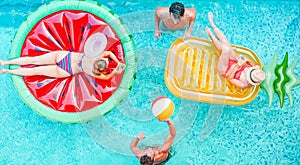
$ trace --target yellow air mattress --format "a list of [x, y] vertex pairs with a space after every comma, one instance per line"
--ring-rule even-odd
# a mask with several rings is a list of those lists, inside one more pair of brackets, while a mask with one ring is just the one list
[[[233, 85], [219, 74], [217, 70], [217, 61], [220, 54], [211, 41], [205, 39], [193, 37], [185, 41], [181, 38], [177, 39], [170, 47], [168, 53], [165, 72], [165, 83], [169, 90], [177, 97], [202, 102], [233, 105], [243, 105], [252, 101], [257, 95], [260, 88], [258, 85], [251, 88], [243, 89], [237, 87]], [[235, 45], [232, 45], [238, 56], [239, 55], [243, 55], [256, 64], [262, 67], [262, 65], [256, 54], [251, 50], [247, 48]]]

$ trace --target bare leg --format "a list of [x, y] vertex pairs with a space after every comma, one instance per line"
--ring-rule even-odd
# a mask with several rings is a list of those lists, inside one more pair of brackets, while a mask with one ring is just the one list
[[224, 43], [222, 43], [216, 38], [215, 37], [212, 33], [208, 27], [207, 26], [205, 30], [206, 32], [209, 36], [218, 50], [222, 50], [222, 44]]
[[228, 63], [230, 56], [229, 52], [230, 48], [229, 46], [228, 48], [228, 45], [221, 42], [216, 38], [215, 37], [212, 33], [208, 27], [207, 27], [205, 31], [206, 31], [206, 32], [212, 40], [217, 49], [221, 51], [221, 54], [218, 61], [217, 66], [218, 70], [221, 75], [225, 75], [223, 74], [225, 73], [227, 69]]
[[60, 78], [67, 77], [71, 75], [65, 71], [62, 69], [61, 69], [56, 65], [48, 65], [46, 66], [42, 66], [30, 68], [20, 68], [12, 70], [5, 69], [1, 69], [0, 72], [1, 73], [6, 73], [18, 75], [23, 76], [31, 76], [38, 75], [51, 77]]
[[213, 15], [210, 11], [208, 14], [208, 16], [210, 24], [212, 27], [217, 37], [221, 42], [225, 43], [230, 44], [227, 39], [223, 32], [218, 28], [216, 26], [213, 21]]
[[66, 55], [67, 55], [68, 51], [55, 51], [43, 55], [31, 57], [22, 57], [6, 61], [0, 61], [0, 63], [2, 66], [10, 64], [23, 65], [33, 64], [38, 65], [47, 65], [56, 64], [57, 61], [61, 59]]

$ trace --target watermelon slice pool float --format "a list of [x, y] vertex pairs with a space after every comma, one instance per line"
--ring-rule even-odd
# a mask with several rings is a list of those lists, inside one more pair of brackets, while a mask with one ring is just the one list
[[[119, 61], [126, 64], [125, 71], [121, 74], [116, 74], [111, 80], [100, 80], [83, 73], [78, 74], [65, 78], [51, 78], [43, 76], [12, 76], [15, 87], [24, 102], [33, 110], [37, 113], [51, 120], [66, 123], [78, 123], [90, 121], [104, 115], [113, 109], [126, 97], [130, 90], [134, 80], [136, 69], [135, 46], [131, 35], [122, 21], [113, 11], [103, 5], [93, 1], [54, 1], [50, 3], [42, 6], [28, 17], [21, 25], [14, 38], [10, 54], [10, 59], [29, 56], [38, 56], [52, 51], [63, 50], [77, 52], [83, 52], [86, 40], [92, 35], [96, 33], [101, 33], [105, 35], [107, 39], [107, 43], [104, 50], [114, 52]], [[15, 69], [20, 66], [10, 65], [10, 69]], [[34, 67], [29, 65], [24, 67]]]

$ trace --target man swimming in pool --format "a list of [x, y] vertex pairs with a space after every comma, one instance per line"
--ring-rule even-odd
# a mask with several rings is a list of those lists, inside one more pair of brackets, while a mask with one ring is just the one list
[[173, 143], [174, 139], [176, 135], [176, 131], [175, 127], [173, 123], [170, 119], [166, 119], [168, 120], [163, 120], [168, 123], [170, 133], [166, 138], [163, 145], [159, 146], [149, 147], [147, 147], [143, 149], [142, 150], [137, 147], [138, 142], [143, 139], [146, 137], [145, 136], [142, 132], [137, 135], [137, 137], [135, 137], [131, 143], [130, 148], [131, 150], [134, 154], [140, 161], [140, 164], [143, 165], [149, 165], [161, 163], [168, 160], [169, 156], [170, 156], [169, 153], [168, 154], [170, 148]]
[[156, 38], [160, 38], [161, 34], [161, 30], [185, 30], [184, 36], [184, 39], [188, 39], [191, 35], [192, 30], [196, 16], [196, 9], [194, 8], [184, 8], [184, 4], [177, 2], [173, 3], [172, 3], [170, 7], [157, 7], [155, 11], [155, 32], [154, 34]]
[[247, 59], [243, 56], [237, 56], [235, 51], [233, 49], [226, 37], [220, 29], [216, 27], [216, 26], [213, 21], [213, 14], [209, 11], [208, 16], [210, 24], [214, 31], [216, 35], [216, 38], [207, 26], [205, 30], [213, 42], [217, 49], [221, 51], [221, 54], [218, 61], [217, 68], [218, 66], [218, 71], [223, 77], [229, 79], [227, 80], [236, 86], [242, 88], [249, 88], [256, 85], [260, 85], [265, 78], [265, 74], [262, 70], [259, 65], [254, 65], [251, 61]]
[[[32, 64], [37, 66], [30, 68], [21, 67], [17, 69], [12, 70], [6, 69], [0, 69], [0, 74], [3, 73], [13, 74], [23, 76], [30, 76], [39, 75], [57, 78], [62, 78], [67, 77], [83, 72], [96, 78], [101, 79], [107, 80], [113, 77], [116, 73], [120, 74], [125, 67], [125, 64], [121, 63], [111, 51], [104, 51], [97, 56], [93, 58], [86, 57], [84, 53], [73, 52], [67, 51], [52, 51], [54, 52], [47, 53], [43, 55], [31, 57], [22, 57], [6, 61], [0, 60], [0, 65], [3, 66], [11, 64], [16, 65], [27, 65]], [[109, 64], [113, 61], [119, 65], [114, 69], [110, 69]]]

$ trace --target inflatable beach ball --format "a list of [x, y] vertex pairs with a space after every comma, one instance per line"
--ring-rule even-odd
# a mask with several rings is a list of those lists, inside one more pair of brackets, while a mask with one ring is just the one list
[[168, 97], [162, 96], [160, 97], [155, 99], [152, 104], [151, 108], [153, 115], [159, 119], [159, 120], [163, 120], [167, 119], [173, 114], [174, 110], [174, 104]]

